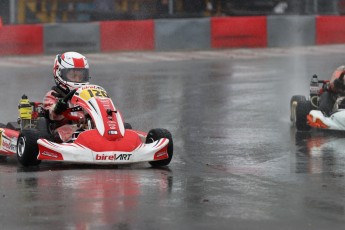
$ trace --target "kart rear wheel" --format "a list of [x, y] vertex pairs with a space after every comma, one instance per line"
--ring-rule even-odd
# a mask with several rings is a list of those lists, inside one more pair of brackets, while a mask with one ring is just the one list
[[39, 150], [38, 146], [37, 141], [40, 137], [40, 133], [38, 130], [32, 129], [23, 129], [18, 138], [17, 145], [17, 158], [20, 163], [24, 166], [31, 166], [38, 165], [42, 162], [39, 160], [37, 160], [37, 158]]
[[296, 111], [296, 126], [297, 130], [302, 131], [308, 131], [312, 128], [308, 125], [307, 120], [307, 116], [312, 109], [312, 106], [310, 101], [301, 101], [297, 104]]
[[166, 159], [157, 161], [153, 161], [149, 162], [150, 165], [154, 167], [160, 167], [168, 165], [172, 159], [173, 155], [173, 142], [171, 133], [168, 130], [164, 129], [153, 129], [151, 130], [150, 130], [146, 138], [146, 143], [151, 143], [162, 138], [166, 138], [169, 140], [168, 149], [167, 147], [169, 157]]
[[294, 125], [296, 122], [296, 108], [299, 102], [300, 103], [302, 101], [307, 101], [306, 97], [303, 95], [296, 95], [292, 96], [292, 97], [290, 101], [290, 120]]

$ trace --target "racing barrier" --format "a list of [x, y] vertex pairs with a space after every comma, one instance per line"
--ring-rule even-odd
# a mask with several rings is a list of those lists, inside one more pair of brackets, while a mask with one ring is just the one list
[[155, 50], [170, 50], [193, 49], [210, 49], [210, 23], [209, 19], [177, 19], [173, 20], [165, 19], [155, 20]]
[[333, 16], [318, 16], [320, 17], [316, 17], [316, 43], [317, 45], [328, 44], [340, 44], [345, 43], [345, 17]]
[[268, 43], [269, 47], [287, 47], [296, 46], [315, 45], [315, 16], [269, 16], [267, 17], [268, 39]]
[[87, 23], [52, 24], [20, 25], [0, 25], [0, 55], [37, 54], [44, 54], [59, 53], [69, 50], [79, 51], [83, 53], [94, 52], [135, 51], [190, 50], [253, 47], [283, 47], [345, 43], [345, 16], [297, 16], [278, 15], [274, 16], [232, 17], [197, 18], [185, 19], [171, 19], [116, 21], [107, 21]]
[[44, 52], [48, 54], [53, 53], [61, 53], [70, 50], [74, 50], [82, 52], [99, 52], [100, 48], [99, 23], [71, 23], [69, 24], [46, 24], [43, 26], [44, 30]]
[[43, 54], [43, 27], [40, 25], [14, 25], [12, 26], [4, 26], [0, 27], [0, 55], [23, 54]]
[[266, 17], [261, 17], [227, 17], [211, 18], [211, 40], [212, 48], [223, 48], [246, 47], [267, 47], [267, 32]]
[[100, 22], [100, 31], [101, 51], [105, 52], [112, 51], [118, 51], [125, 50], [129, 51], [138, 50], [154, 50], [154, 24], [153, 20], [143, 20], [141, 21], [106, 21]]

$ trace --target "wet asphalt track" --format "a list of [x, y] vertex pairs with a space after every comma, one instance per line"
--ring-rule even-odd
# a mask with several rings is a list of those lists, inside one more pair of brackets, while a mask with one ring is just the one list
[[[308, 94], [308, 83], [312, 73], [327, 78], [336, 66], [344, 63], [344, 46], [331, 46], [318, 48], [312, 47], [293, 50], [234, 50], [209, 52], [199, 59], [197, 52], [176, 54], [179, 58], [171, 59], [152, 60], [153, 53], [130, 54], [131, 59], [125, 54], [89, 55], [89, 61], [92, 68], [93, 83], [104, 86], [124, 116], [125, 121], [130, 122], [134, 128], [147, 131], [151, 128], [161, 127], [170, 130], [174, 139], [174, 158], [168, 168], [153, 169], [147, 164], [119, 167], [46, 163], [34, 168], [23, 168], [13, 159], [0, 161], [0, 216], [2, 229], [209, 229], [343, 229], [345, 222], [345, 135], [338, 133], [313, 132], [296, 134], [296, 129], [289, 124], [289, 100], [293, 94]], [[25, 93], [33, 100], [41, 100], [52, 83], [50, 76], [54, 56], [33, 57], [47, 61], [32, 64], [32, 58], [0, 57], [0, 115], [2, 122], [15, 121], [17, 116], [16, 107], [21, 94]], [[151, 60], [145, 61], [146, 55], [151, 55]], [[159, 53], [157, 55], [169, 55], [169, 53]], [[101, 63], [102, 58], [109, 60]]]

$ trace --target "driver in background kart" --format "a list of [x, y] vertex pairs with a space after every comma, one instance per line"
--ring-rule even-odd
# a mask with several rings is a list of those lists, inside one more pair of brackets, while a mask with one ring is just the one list
[[[72, 124], [65, 119], [63, 112], [69, 108], [70, 102], [66, 103], [63, 99], [69, 92], [82, 86], [89, 84], [89, 67], [87, 59], [82, 54], [75, 52], [65, 52], [65, 53], [56, 55], [54, 63], [53, 72], [54, 80], [56, 84], [45, 96], [43, 102], [43, 107], [46, 112], [46, 115], [52, 125], [50, 125], [54, 140], [59, 143], [71, 140], [72, 135], [78, 128], [78, 124]], [[82, 112], [77, 115], [83, 117]]]
[[333, 73], [330, 82], [324, 85], [322, 94], [321, 95], [319, 99], [319, 110], [323, 112], [326, 116], [330, 116], [332, 112], [334, 104], [335, 104], [336, 100], [339, 96], [345, 96], [345, 82], [344, 78], [345, 72], [345, 65], [343, 65], [336, 68], [336, 69]]

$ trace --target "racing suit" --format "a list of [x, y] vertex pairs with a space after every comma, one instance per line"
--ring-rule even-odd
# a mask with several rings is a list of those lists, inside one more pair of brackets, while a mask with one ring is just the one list
[[[59, 99], [63, 98], [66, 94], [58, 88], [55, 86], [48, 92], [47, 92], [43, 100], [43, 109], [46, 111], [47, 117], [54, 125], [49, 127], [52, 127], [52, 133], [55, 141], [59, 143], [63, 142], [67, 142], [70, 141], [73, 133], [78, 130], [78, 126], [77, 124], [73, 124], [69, 122], [65, 118], [63, 114], [56, 114], [54, 110], [57, 103]], [[83, 114], [81, 112], [77, 112], [79, 117], [83, 117]], [[70, 106], [74, 106], [70, 103], [69, 104]]]
[[330, 116], [333, 110], [333, 108], [334, 104], [339, 96], [345, 96], [345, 87], [344, 80], [345, 70], [345, 66], [341, 66], [336, 69], [332, 75], [330, 82], [323, 87], [323, 92], [320, 96], [319, 101], [319, 110], [323, 112], [326, 116]]

